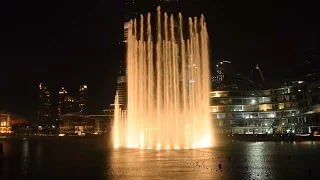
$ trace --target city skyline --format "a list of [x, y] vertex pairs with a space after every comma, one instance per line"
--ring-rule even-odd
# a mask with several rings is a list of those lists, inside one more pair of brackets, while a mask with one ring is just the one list
[[[20, 3], [16, 5], [4, 1], [5, 10], [1, 11], [5, 15], [4, 26], [1, 36], [0, 57], [3, 61], [4, 68], [0, 73], [4, 87], [0, 89], [1, 95], [0, 110], [7, 110], [31, 119], [36, 117], [37, 86], [41, 81], [57, 90], [63, 86], [70, 91], [76, 92], [77, 88], [70, 88], [85, 83], [90, 87], [90, 99], [93, 103], [89, 110], [96, 112], [102, 110], [112, 103], [117, 85], [117, 79], [122, 51], [117, 45], [122, 34], [123, 25], [124, 1], [119, 1], [116, 8], [112, 7], [106, 2], [89, 4], [84, 1], [72, 2], [50, 5], [46, 8], [35, 8], [39, 5], [47, 4], [41, 1], [32, 3]], [[295, 73], [291, 67], [311, 57], [313, 53], [318, 54], [318, 50], [315, 45], [318, 28], [315, 18], [316, 7], [311, 4], [272, 4], [272, 2], [235, 2], [231, 4], [223, 2], [217, 2], [210, 6], [204, 2], [200, 1], [193, 5], [194, 12], [188, 5], [181, 11], [185, 14], [199, 15], [201, 11], [205, 14], [209, 33], [211, 49], [211, 65], [216, 64], [218, 60], [229, 60], [237, 67], [237, 71], [250, 72], [257, 63], [263, 71], [266, 81], [290, 77]], [[319, 54], [314, 60], [317, 66]], [[146, 7], [147, 11], [153, 7]]]

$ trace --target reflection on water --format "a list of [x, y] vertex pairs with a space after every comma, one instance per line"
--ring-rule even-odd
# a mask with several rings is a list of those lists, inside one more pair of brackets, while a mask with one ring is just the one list
[[318, 159], [320, 159], [320, 146], [319, 142], [262, 142], [226, 142], [213, 148], [207, 149], [173, 150], [151, 150], [129, 149], [118, 149], [108, 148], [105, 139], [67, 139], [69, 138], [57, 139], [46, 139], [8, 140], [0, 142], [4, 144], [5, 154], [5, 171], [6, 179], [12, 179], [53, 180], [57, 179], [61, 180], [68, 179], [90, 179], [94, 180], [105, 179], [215, 179], [320, 179], [318, 173], [320, 169], [318, 165]]
[[36, 154], [36, 172], [41, 172], [43, 168], [43, 166], [42, 159], [43, 161], [42, 153], [43, 155], [42, 148], [42, 143], [37, 143], [36, 146], [36, 150], [35, 148]]
[[251, 179], [264, 179], [273, 173], [272, 172], [268, 166], [272, 165], [270, 161], [268, 163], [268, 152], [266, 151], [270, 151], [270, 149], [264, 145], [267, 143], [263, 142], [257, 142], [247, 146], [246, 151], [247, 157], [247, 161], [246, 163], [248, 166], [247, 176]]
[[22, 173], [23, 176], [26, 176], [28, 172], [29, 160], [29, 144], [28, 140], [23, 140], [22, 145], [22, 157], [21, 161]]

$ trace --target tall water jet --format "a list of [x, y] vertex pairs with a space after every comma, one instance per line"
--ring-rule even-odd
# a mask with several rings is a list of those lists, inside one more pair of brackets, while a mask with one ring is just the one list
[[[155, 148], [160, 149], [201, 148], [211, 146], [212, 140], [210, 106], [209, 102], [210, 98], [210, 78], [208, 44], [208, 34], [203, 14], [198, 22], [197, 17], [188, 19], [188, 23], [189, 39], [185, 40], [183, 30], [183, 18], [180, 12], [177, 23], [174, 19], [173, 15], [169, 16], [166, 13], [162, 14], [159, 6], [157, 10], [156, 32], [152, 32], [151, 19], [151, 14], [149, 13], [146, 19], [141, 15], [140, 20], [131, 20], [128, 27], [127, 46], [127, 70], [128, 98], [127, 111], [122, 111], [116, 101], [115, 106], [114, 139], [116, 146], [125, 146], [135, 148]], [[178, 30], [174, 29], [178, 26]]]

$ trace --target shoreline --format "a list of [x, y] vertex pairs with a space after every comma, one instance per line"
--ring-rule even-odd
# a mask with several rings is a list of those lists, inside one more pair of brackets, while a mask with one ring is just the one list
[[[320, 136], [310, 136], [312, 135], [299, 136], [290, 134], [276, 135], [222, 135], [221, 134], [213, 136], [220, 141], [233, 141], [231, 140], [238, 141], [245, 141], [262, 142], [266, 142], [270, 141], [271, 142], [292, 141], [320, 141]], [[105, 134], [107, 135], [95, 135], [75, 136], [71, 136], [65, 135], [67, 136], [49, 135], [0, 135], [0, 140], [21, 139], [26, 139], [24, 138], [33, 139], [57, 139], [55, 138], [62, 139], [110, 139], [111, 135]]]
[[299, 136], [292, 134], [284, 134], [280, 135], [220, 135], [216, 136], [218, 139], [223, 140], [228, 140], [245, 141], [264, 142], [268, 142], [268, 141], [272, 142], [291, 141], [320, 141], [320, 136], [313, 136], [309, 135]]

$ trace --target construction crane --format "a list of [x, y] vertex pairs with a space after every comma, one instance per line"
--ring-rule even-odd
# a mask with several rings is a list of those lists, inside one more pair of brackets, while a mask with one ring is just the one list
[[265, 80], [262, 72], [258, 64], [257, 64], [255, 69], [257, 69], [259, 71], [260, 75], [261, 78], [263, 83], [265, 82]]
[[276, 134], [280, 134], [282, 129], [283, 121], [284, 120], [283, 115], [284, 117], [284, 111], [281, 111], [280, 118], [279, 117], [279, 122], [277, 130], [275, 132]]

